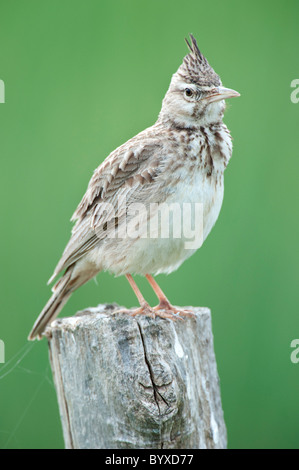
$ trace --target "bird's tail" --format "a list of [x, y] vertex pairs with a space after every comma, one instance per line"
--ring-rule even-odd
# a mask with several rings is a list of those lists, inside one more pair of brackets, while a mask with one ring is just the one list
[[33, 340], [37, 337], [40, 338], [47, 325], [56, 318], [74, 290], [75, 290], [90, 279], [95, 274], [89, 275], [86, 273], [81, 273], [77, 276], [72, 276], [74, 268], [72, 264], [66, 271], [62, 277], [57, 281], [52, 290], [53, 294], [38, 317], [28, 337], [28, 340]]

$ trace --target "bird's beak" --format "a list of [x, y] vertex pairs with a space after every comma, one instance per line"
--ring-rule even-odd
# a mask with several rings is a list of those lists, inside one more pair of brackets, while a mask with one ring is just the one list
[[235, 97], [239, 97], [240, 95], [237, 91], [227, 88], [220, 86], [221, 87], [214, 88], [211, 92], [206, 98], [209, 102], [209, 103], [218, 101], [229, 98]]

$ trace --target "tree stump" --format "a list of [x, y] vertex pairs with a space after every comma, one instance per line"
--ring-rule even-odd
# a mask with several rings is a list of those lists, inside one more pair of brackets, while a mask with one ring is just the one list
[[181, 449], [226, 448], [226, 431], [221, 403], [219, 382], [214, 352], [210, 309], [186, 307], [194, 312], [195, 317], [176, 321], [139, 315], [134, 317], [124, 313], [112, 313], [120, 306], [114, 305], [102, 305], [79, 312], [73, 317], [55, 320], [46, 332], [49, 344], [50, 358], [57, 394], [66, 448], [85, 449], [89, 448], [118, 449], [126, 448], [137, 449]]

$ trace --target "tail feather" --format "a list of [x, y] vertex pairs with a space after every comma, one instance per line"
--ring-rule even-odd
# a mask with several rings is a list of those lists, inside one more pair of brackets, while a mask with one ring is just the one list
[[49, 322], [54, 320], [61, 310], [71, 295], [74, 289], [74, 283], [71, 279], [71, 275], [73, 270], [69, 268], [62, 277], [56, 284], [53, 289], [53, 294], [45, 306], [34, 324], [33, 328], [28, 337], [29, 340], [33, 340], [37, 337], [41, 338], [41, 335], [44, 330]]
[[81, 264], [80, 269], [75, 263], [68, 267], [63, 275], [56, 283], [52, 289], [53, 294], [38, 317], [28, 337], [29, 340], [33, 340], [37, 337], [40, 339], [43, 332], [48, 324], [55, 319], [73, 292], [92, 278], [100, 271], [94, 264], [89, 263]]

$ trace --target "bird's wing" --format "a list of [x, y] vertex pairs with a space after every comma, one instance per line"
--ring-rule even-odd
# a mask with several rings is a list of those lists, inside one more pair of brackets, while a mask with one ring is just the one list
[[55, 270], [53, 275], [50, 279], [49, 283], [63, 270], [78, 260], [94, 247], [99, 241], [107, 236], [107, 225], [114, 219], [125, 216], [125, 208], [122, 204], [119, 210], [118, 198], [123, 197], [128, 201], [139, 191], [152, 184], [160, 171], [159, 166], [162, 144], [158, 137], [154, 135], [145, 135], [141, 133], [111, 153], [95, 171], [90, 181], [86, 192], [72, 217], [71, 221], [76, 221], [72, 231], [72, 235]]

